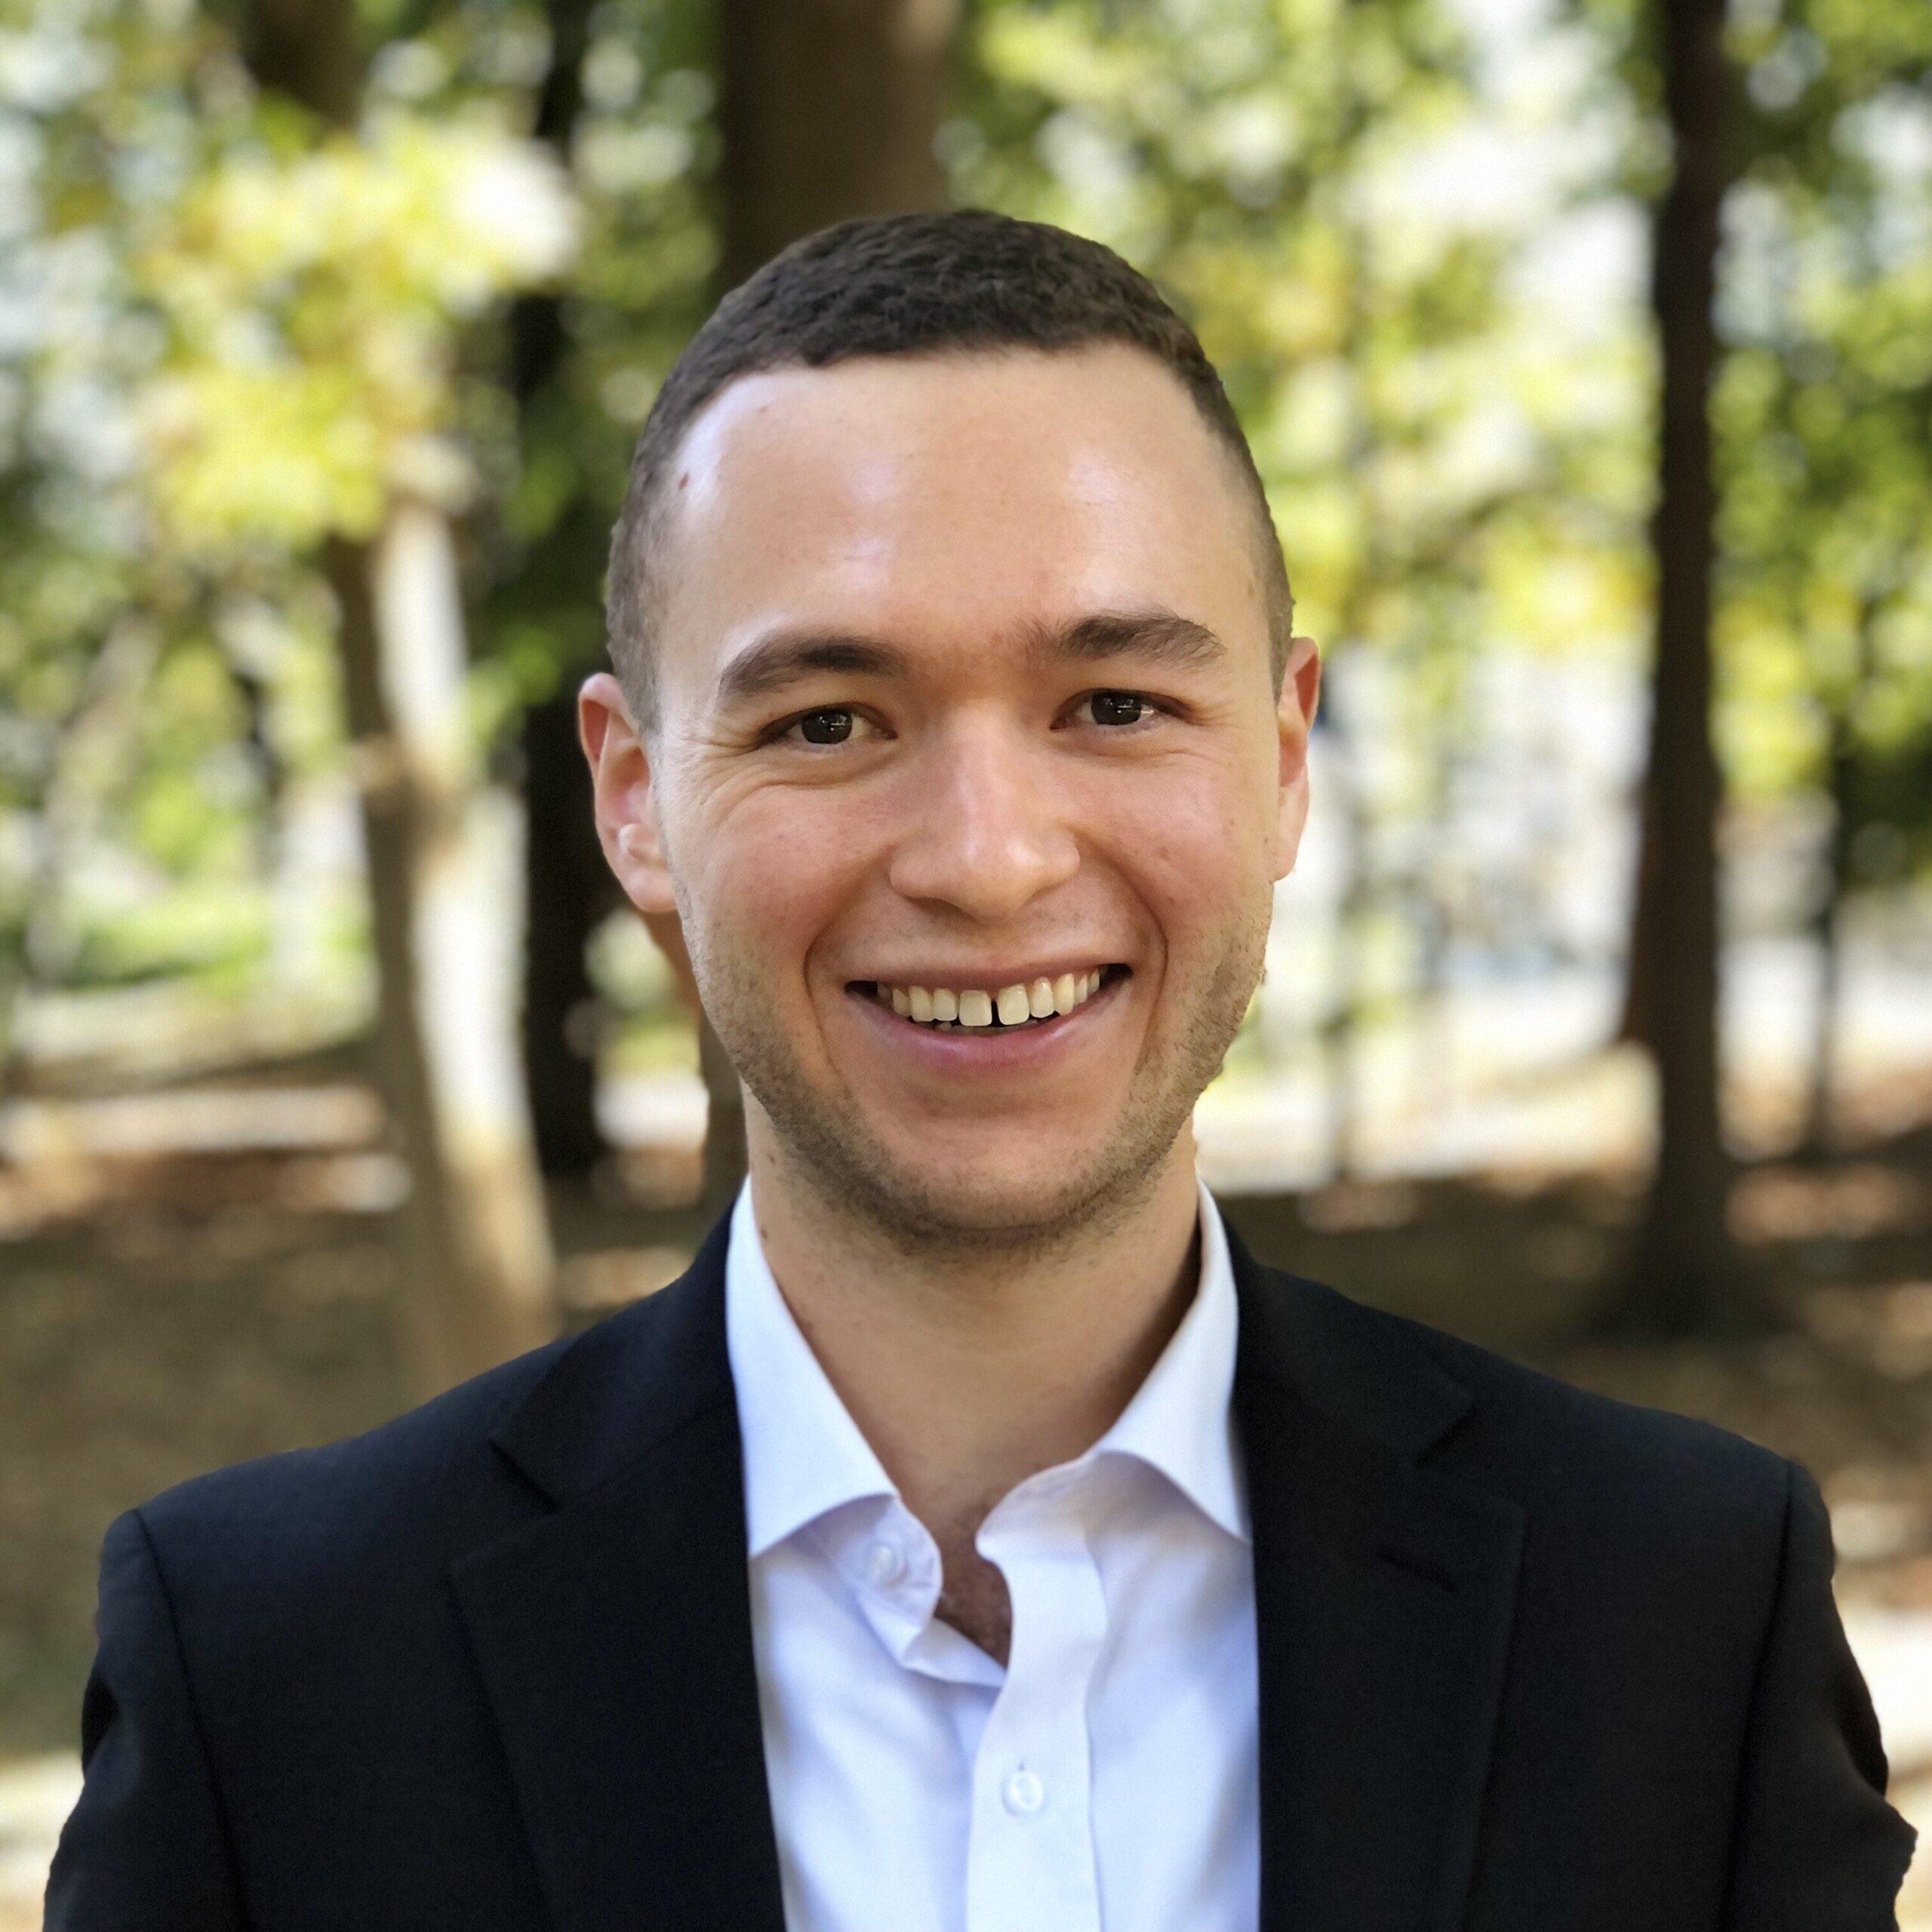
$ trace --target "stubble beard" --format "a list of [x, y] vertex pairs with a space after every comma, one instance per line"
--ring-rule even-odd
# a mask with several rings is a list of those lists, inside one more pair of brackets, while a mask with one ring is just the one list
[[968, 1263], [1007, 1253], [1037, 1257], [1093, 1238], [1127, 1220], [1191, 1120], [1195, 1100], [1220, 1067], [1261, 977], [1269, 926], [1267, 907], [1242, 918], [1189, 1001], [1184, 1026], [1158, 1062], [1139, 1068], [1109, 1139], [1078, 1171], [1069, 1174], [1051, 1206], [976, 1207], [969, 1197], [906, 1169], [858, 1111], [814, 1084], [773, 1014], [783, 1009], [746, 969], [743, 955], [694, 946], [693, 964], [705, 1011], [729, 1060], [769, 1122], [787, 1164], [830, 1221], [863, 1229], [870, 1238], [907, 1257]]

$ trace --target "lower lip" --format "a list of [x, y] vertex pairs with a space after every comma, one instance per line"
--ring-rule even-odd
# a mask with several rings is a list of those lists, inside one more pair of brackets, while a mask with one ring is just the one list
[[1039, 1069], [1075, 1050], [1111, 1010], [1131, 975], [1122, 973], [1111, 978], [1072, 1011], [1017, 1029], [943, 1029], [902, 1017], [874, 994], [847, 989], [847, 995], [860, 1009], [860, 1020], [894, 1052], [947, 1075], [993, 1074]]

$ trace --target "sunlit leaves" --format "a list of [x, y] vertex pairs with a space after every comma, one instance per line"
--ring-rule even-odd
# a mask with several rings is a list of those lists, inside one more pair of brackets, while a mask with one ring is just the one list
[[1924, 245], [1932, 230], [1932, 107], [1899, 94], [1898, 66], [1932, 58], [1932, 20], [1866, 20], [1815, 5], [1803, 10], [1821, 57], [1805, 91], [1807, 127], [1761, 135], [1762, 157], [1737, 194], [1724, 320], [1734, 343], [1715, 404], [1723, 480], [1724, 733], [1735, 777], [1748, 796], [1824, 783], [1835, 758], [1857, 875], [1888, 880], [1927, 838], [1924, 786], [1932, 760], [1932, 276]]
[[430, 125], [398, 115], [363, 140], [336, 136], [291, 158], [251, 147], [219, 159], [138, 254], [137, 283], [170, 325], [169, 354], [141, 403], [157, 506], [174, 538], [191, 544], [258, 534], [300, 547], [334, 530], [367, 535], [392, 490], [404, 487], [460, 501], [469, 479], [460, 453], [445, 438], [454, 420], [457, 329], [495, 297], [558, 273], [575, 247], [575, 211], [561, 171], [540, 152], [479, 121]]

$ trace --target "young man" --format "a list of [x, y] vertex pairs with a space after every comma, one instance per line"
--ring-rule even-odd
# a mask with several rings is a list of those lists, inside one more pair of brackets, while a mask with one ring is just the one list
[[1805, 1471], [1719, 1430], [1595, 1398], [1253, 1261], [1196, 1179], [1189, 1122], [1258, 981], [1274, 884], [1295, 860], [1318, 678], [1247, 448], [1199, 345], [1149, 285], [1106, 250], [1054, 229], [964, 213], [848, 223], [799, 244], [727, 299], [674, 371], [645, 428], [612, 559], [612, 675], [589, 680], [580, 707], [605, 849], [641, 909], [678, 913], [706, 1011], [746, 1084], [749, 1183], [681, 1280], [645, 1303], [352, 1442], [204, 1478], [122, 1518], [108, 1536], [82, 1794], [49, 1894], [54, 1928], [790, 1932], [1881, 1932], [1913, 1846], [1832, 1599], [1829, 1524]]

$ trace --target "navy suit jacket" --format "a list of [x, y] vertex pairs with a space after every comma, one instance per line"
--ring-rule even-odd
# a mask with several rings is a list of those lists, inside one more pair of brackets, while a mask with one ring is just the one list
[[[59, 1845], [48, 1899], [53, 1932], [782, 1932], [780, 1896], [752, 1654], [739, 1435], [723, 1321], [724, 1219], [683, 1277], [656, 1296], [350, 1441], [247, 1463], [184, 1484], [117, 1520], [104, 1544], [96, 1662], [82, 1712], [85, 1785]], [[1915, 1835], [1884, 1798], [1887, 1770], [1872, 1706], [1833, 1607], [1830, 1526], [1804, 1469], [1715, 1427], [1587, 1394], [1447, 1335], [1261, 1266], [1231, 1238], [1241, 1314], [1235, 1402], [1253, 1512], [1259, 1644], [1262, 1925], [1266, 1932], [1878, 1932], [1889, 1927]]]

